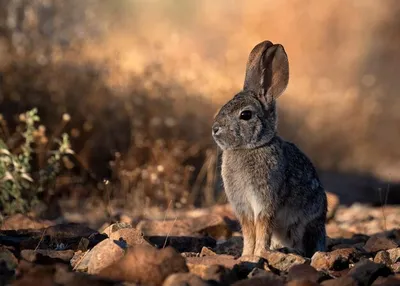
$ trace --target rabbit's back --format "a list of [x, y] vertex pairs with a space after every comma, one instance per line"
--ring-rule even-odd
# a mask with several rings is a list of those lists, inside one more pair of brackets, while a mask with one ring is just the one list
[[285, 187], [289, 193], [290, 201], [286, 203], [293, 203], [298, 206], [306, 206], [308, 207], [306, 211], [311, 214], [323, 212], [325, 208], [325, 214], [326, 212], [326, 195], [315, 168], [308, 157], [294, 144], [285, 140], [282, 145], [283, 147], [283, 154], [286, 162], [285, 167]]

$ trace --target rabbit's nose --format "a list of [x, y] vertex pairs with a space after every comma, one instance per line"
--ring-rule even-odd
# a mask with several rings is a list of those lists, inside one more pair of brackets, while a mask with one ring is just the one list
[[218, 125], [214, 125], [212, 129], [213, 131], [213, 135], [217, 135], [220, 130], [220, 127]]

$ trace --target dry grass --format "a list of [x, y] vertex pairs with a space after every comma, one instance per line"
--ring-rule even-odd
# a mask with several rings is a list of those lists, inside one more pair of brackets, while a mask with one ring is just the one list
[[400, 46], [400, 39], [398, 35], [398, 16], [400, 12], [400, 5], [394, 1], [377, 2], [373, 1], [311, 1], [288, 0], [284, 1], [253, 1], [249, 4], [226, 1], [215, 2], [203, 1], [179, 6], [176, 1], [133, 2], [131, 9], [137, 17], [131, 20], [126, 18], [109, 27], [104, 37], [105, 49], [100, 49], [99, 54], [93, 53], [93, 46], [89, 43], [87, 55], [92, 58], [100, 59], [107, 55], [119, 55], [114, 60], [124, 69], [122, 74], [114, 74], [109, 80], [119, 85], [126, 83], [124, 76], [132, 71], [141, 74], [147, 66], [155, 63], [161, 66], [169, 78], [179, 83], [189, 92], [199, 94], [218, 106], [230, 98], [242, 85], [246, 57], [255, 43], [267, 39], [284, 44], [289, 54], [291, 65], [291, 79], [288, 91], [280, 100], [282, 133], [290, 139], [297, 142], [312, 158], [320, 168], [352, 172], [370, 173], [385, 179], [399, 167], [397, 162], [400, 155], [396, 147], [400, 139], [398, 135], [393, 132], [399, 119], [395, 106], [399, 104], [397, 79], [395, 75], [400, 72], [396, 51]]

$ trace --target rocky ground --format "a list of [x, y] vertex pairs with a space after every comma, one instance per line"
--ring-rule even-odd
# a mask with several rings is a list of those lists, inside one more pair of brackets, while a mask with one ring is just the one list
[[266, 251], [262, 257], [240, 257], [243, 242], [239, 226], [229, 205], [221, 205], [206, 209], [198, 209], [190, 211], [171, 211], [168, 216], [158, 220], [148, 218], [123, 216], [120, 222], [102, 226], [98, 231], [81, 224], [73, 223], [57, 224], [53, 221], [37, 220], [24, 215], [16, 215], [5, 219], [0, 232], [0, 284], [27, 285], [157, 285], [393, 285], [400, 285], [400, 207], [394, 206], [375, 208], [357, 204], [350, 207], [342, 207], [335, 196], [329, 194], [329, 216], [327, 224], [328, 239], [326, 252], [318, 252], [310, 259], [294, 254], [275, 251]]

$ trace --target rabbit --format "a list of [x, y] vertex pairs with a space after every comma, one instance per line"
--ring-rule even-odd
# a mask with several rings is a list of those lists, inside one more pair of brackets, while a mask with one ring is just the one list
[[253, 255], [260, 256], [267, 250], [284, 250], [310, 257], [317, 251], [324, 251], [326, 246], [326, 233], [325, 224], [327, 209], [327, 197], [313, 164], [302, 151], [292, 143], [284, 140], [277, 135], [277, 119], [276, 100], [287, 88], [289, 77], [289, 65], [287, 55], [282, 45], [264, 41], [253, 47], [247, 63], [243, 90], [237, 94], [218, 111], [212, 127], [212, 136], [222, 151], [221, 175], [227, 198], [240, 222], [244, 239], [242, 256]]

